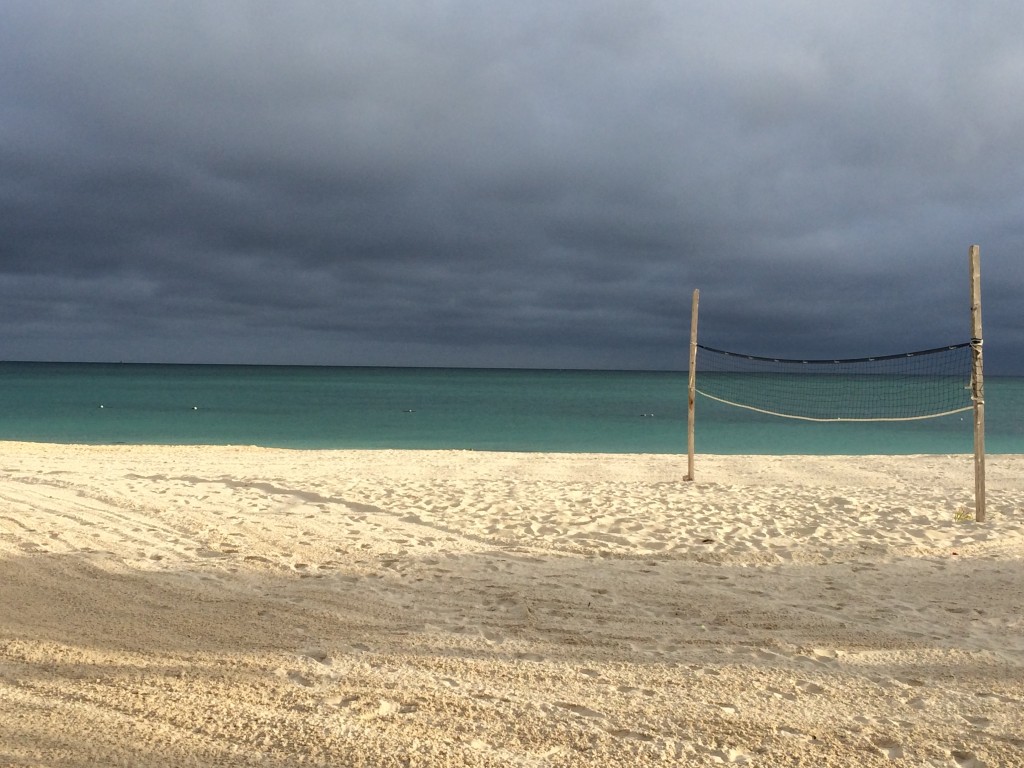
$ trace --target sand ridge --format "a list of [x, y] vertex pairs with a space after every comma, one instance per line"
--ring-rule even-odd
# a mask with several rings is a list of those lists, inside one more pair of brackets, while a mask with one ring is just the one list
[[989, 459], [989, 523], [957, 522], [954, 515], [973, 501], [969, 457], [698, 457], [697, 483], [685, 483], [681, 457], [419, 451], [293, 451], [238, 447], [65, 446], [0, 442], [0, 765], [661, 765], [665, 764], [1001, 766], [1024, 762], [1024, 624], [1019, 611], [1024, 567], [1024, 456], [996, 456]]

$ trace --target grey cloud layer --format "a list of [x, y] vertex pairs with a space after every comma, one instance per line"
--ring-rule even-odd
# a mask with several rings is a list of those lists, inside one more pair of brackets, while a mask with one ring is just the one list
[[986, 326], [996, 364], [1013, 367], [1024, 355], [1017, 300], [1024, 285], [1024, 165], [1024, 7], [993, 1], [938, 13], [932, 3], [861, 3], [842, 9], [809, 2], [708, 4], [630, 1], [594, 3], [256, 3], [10, 2], [0, 8], [0, 289], [8, 358], [630, 367], [683, 367], [691, 288], [702, 288], [702, 331], [707, 343], [774, 354], [859, 355], [966, 338], [966, 249], [982, 243], [986, 278]]

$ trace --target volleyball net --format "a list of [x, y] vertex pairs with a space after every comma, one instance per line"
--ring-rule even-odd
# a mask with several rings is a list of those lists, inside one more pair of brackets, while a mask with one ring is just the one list
[[724, 404], [784, 418], [823, 422], [870, 422], [922, 420], [960, 413], [973, 409], [971, 385], [971, 341], [922, 351], [852, 359], [789, 359], [748, 355], [697, 344], [697, 394]]

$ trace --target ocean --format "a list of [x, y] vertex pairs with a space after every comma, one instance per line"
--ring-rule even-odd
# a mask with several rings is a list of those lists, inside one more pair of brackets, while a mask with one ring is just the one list
[[[675, 372], [119, 364], [24, 363], [0, 362], [0, 439], [56, 443], [253, 445], [302, 449], [463, 449], [539, 452], [686, 453], [687, 373]], [[905, 423], [822, 423], [795, 421], [739, 409], [697, 396], [695, 441], [698, 454], [944, 454], [973, 452], [973, 421], [970, 413]], [[986, 447], [988, 453], [1024, 453], [1024, 377], [986, 377]]]

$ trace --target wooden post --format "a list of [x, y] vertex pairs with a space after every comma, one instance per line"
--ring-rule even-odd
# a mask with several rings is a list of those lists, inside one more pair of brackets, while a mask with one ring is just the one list
[[692, 295], [691, 326], [689, 361], [688, 409], [687, 445], [688, 453], [688, 470], [685, 480], [694, 481], [694, 451], [695, 441], [694, 437], [695, 421], [696, 365], [699, 290], [695, 289]]
[[986, 518], [985, 478], [984, 413], [983, 348], [981, 301], [980, 252], [979, 245], [972, 245], [969, 250], [971, 293], [971, 343], [972, 359], [971, 380], [972, 398], [974, 406], [974, 450], [975, 488], [975, 521], [984, 522]]

